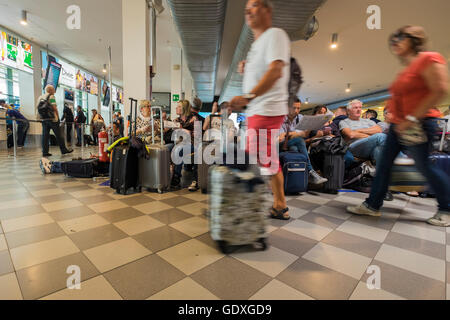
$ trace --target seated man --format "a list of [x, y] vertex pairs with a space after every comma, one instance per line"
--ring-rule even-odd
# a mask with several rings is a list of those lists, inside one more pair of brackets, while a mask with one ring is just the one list
[[287, 146], [288, 150], [301, 153], [305, 155], [307, 159], [307, 167], [309, 171], [309, 180], [311, 184], [322, 184], [328, 181], [328, 179], [322, 177], [312, 168], [311, 164], [304, 139], [308, 133], [307, 131], [300, 131], [295, 128], [299, 122], [302, 116], [298, 113], [300, 113], [301, 103], [298, 98], [294, 103], [293, 107], [289, 109], [289, 114], [285, 118], [283, 123], [280, 129], [280, 138], [279, 136], [280, 147], [281, 149], [285, 145], [287, 137]]
[[362, 119], [361, 114], [362, 102], [358, 100], [353, 100], [347, 105], [348, 118], [339, 122], [339, 127], [342, 135], [345, 139], [349, 146], [349, 151], [357, 158], [370, 160], [375, 163], [380, 155], [386, 139], [386, 134], [382, 133], [382, 128], [370, 119]]
[[347, 119], [348, 117], [347, 111], [346, 107], [340, 107], [338, 108], [337, 108], [334, 114], [334, 116], [335, 116], [330, 125], [332, 131], [331, 132], [332, 135], [337, 136], [341, 136], [341, 134], [339, 128], [339, 123], [343, 120]]
[[378, 114], [375, 110], [371, 109], [369, 109], [368, 111], [367, 109], [366, 116], [367, 114], [367, 119], [369, 119], [373, 121], [377, 124], [381, 121], [376, 118], [378, 118]]

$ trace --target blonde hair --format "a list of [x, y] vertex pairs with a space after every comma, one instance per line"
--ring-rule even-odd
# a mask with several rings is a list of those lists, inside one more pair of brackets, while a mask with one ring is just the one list
[[141, 100], [139, 103], [139, 109], [142, 110], [142, 108], [147, 107], [151, 107], [151, 104], [149, 100]]
[[187, 100], [182, 100], [178, 102], [180, 104], [182, 108], [182, 112], [181, 116], [183, 116], [187, 117], [191, 115], [191, 105], [189, 101]]

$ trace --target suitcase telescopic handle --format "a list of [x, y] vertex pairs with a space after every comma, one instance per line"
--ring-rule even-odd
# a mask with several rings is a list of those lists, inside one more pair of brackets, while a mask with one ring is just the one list
[[133, 104], [134, 102], [135, 113], [134, 130], [134, 136], [136, 136], [136, 132], [137, 128], [136, 129], [137, 119], [137, 100], [133, 98], [129, 98], [130, 102], [130, 122], [129, 133], [130, 139], [132, 135], [132, 130], [133, 108]]
[[159, 110], [160, 116], [160, 123], [161, 141], [161, 145], [163, 145], [163, 130], [163, 123], [162, 112], [162, 108], [158, 106], [154, 106], [156, 107], [151, 107], [151, 111], [152, 117], [151, 115], [152, 129], [152, 144], [155, 144], [154, 137], [154, 123], [153, 114], [153, 110]]

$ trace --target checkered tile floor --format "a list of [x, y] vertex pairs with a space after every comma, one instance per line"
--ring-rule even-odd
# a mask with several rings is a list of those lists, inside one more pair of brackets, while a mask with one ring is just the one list
[[[43, 176], [38, 167], [39, 150], [20, 151], [17, 160], [0, 150], [0, 299], [450, 299], [450, 230], [427, 225], [424, 221], [436, 211], [434, 199], [411, 198], [397, 194], [394, 201], [387, 204], [381, 218], [351, 216], [343, 210], [347, 204], [359, 204], [366, 195], [358, 193], [342, 193], [338, 195], [308, 194], [289, 198], [290, 213], [295, 218], [289, 221], [269, 220], [269, 250], [262, 252], [243, 247], [226, 256], [220, 253], [208, 233], [208, 224], [203, 212], [207, 205], [207, 196], [182, 190], [161, 195], [147, 192], [127, 196], [117, 195], [109, 187], [100, 187], [101, 180], [67, 178], [57, 174]], [[81, 268], [81, 290], [66, 290], [67, 268], [73, 264]], [[374, 265], [381, 269], [381, 290], [369, 290], [366, 284], [367, 268]], [[61, 158], [58, 151], [53, 148], [54, 160]], [[73, 155], [62, 157], [68, 161]], [[87, 149], [83, 157], [90, 156]]]

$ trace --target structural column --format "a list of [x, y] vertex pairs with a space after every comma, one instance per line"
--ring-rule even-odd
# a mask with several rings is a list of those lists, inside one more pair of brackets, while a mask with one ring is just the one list
[[179, 101], [182, 97], [182, 52], [181, 48], [171, 47], [171, 119], [175, 119], [177, 117], [176, 112], [176, 107]]
[[139, 100], [148, 99], [150, 90], [149, 83], [149, 41], [150, 37], [149, 32], [149, 21], [148, 8], [146, 0], [122, 0], [122, 4], [123, 64], [124, 111], [125, 118], [130, 113], [130, 108], [129, 97]]

